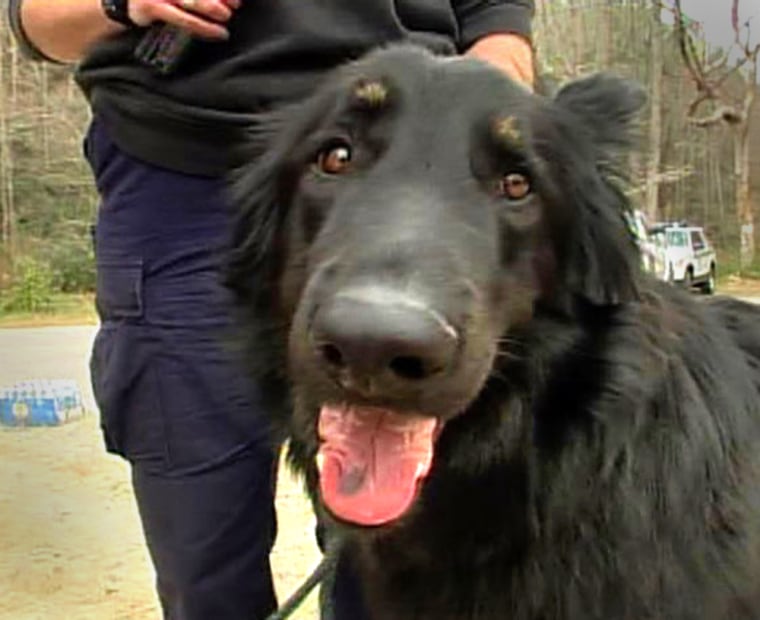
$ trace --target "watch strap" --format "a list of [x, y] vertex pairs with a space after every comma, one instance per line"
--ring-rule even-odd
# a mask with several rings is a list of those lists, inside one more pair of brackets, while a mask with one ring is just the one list
[[136, 25], [129, 16], [128, 9], [128, 0], [101, 0], [101, 5], [106, 16], [111, 20], [129, 27], [137, 27], [137, 23]]

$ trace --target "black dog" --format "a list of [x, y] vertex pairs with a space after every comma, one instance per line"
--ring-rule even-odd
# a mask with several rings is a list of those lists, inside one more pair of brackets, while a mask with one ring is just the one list
[[532, 95], [492, 68], [471, 60], [438, 59], [407, 48], [391, 48], [342, 69], [309, 100], [273, 119], [269, 147], [238, 183], [244, 210], [236, 235], [230, 274], [259, 357], [266, 342], [272, 365], [259, 370], [291, 392], [293, 409], [282, 415], [290, 437], [290, 460], [304, 475], [317, 510], [339, 530], [353, 550], [373, 617], [379, 620], [758, 620], [760, 605], [760, 311], [728, 298], [706, 303], [644, 277], [625, 217], [628, 206], [616, 165], [643, 97], [633, 85], [606, 75], [568, 84], [552, 99]]

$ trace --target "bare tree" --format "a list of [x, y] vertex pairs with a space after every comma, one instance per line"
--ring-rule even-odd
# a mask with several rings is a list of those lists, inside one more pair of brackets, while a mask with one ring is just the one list
[[[720, 124], [727, 126], [732, 133], [734, 149], [734, 177], [736, 208], [740, 229], [740, 264], [743, 269], [752, 263], [755, 251], [754, 216], [750, 193], [750, 136], [751, 114], [756, 97], [758, 80], [758, 62], [760, 55], [760, 43], [752, 45], [749, 23], [739, 24], [739, 0], [732, 0], [731, 11], [731, 21], [734, 34], [734, 43], [731, 49], [710, 55], [703, 53], [691, 30], [679, 0], [675, 0], [674, 8], [677, 38], [681, 57], [696, 87], [696, 95], [688, 107], [688, 120], [695, 126], [705, 128]], [[738, 59], [732, 63], [732, 52], [738, 53]]]
[[662, 123], [663, 59], [662, 31], [661, 20], [661, 7], [658, 0], [652, 0], [651, 4], [650, 35], [650, 61], [649, 92], [650, 108], [649, 131], [649, 150], [646, 174], [645, 205], [646, 213], [651, 222], [657, 220], [660, 214], [658, 206], [659, 190], [659, 179], [661, 163]]
[[[15, 88], [10, 89], [0, 88], [0, 209], [2, 213], [1, 240], [3, 248], [11, 258], [14, 242], [14, 222], [15, 218], [13, 161], [10, 146], [9, 120], [14, 106]], [[11, 83], [15, 85], [15, 44], [9, 34], [5, 24], [4, 15], [0, 13], [0, 40], [3, 40], [3, 44], [0, 48], [0, 85], [7, 84], [6, 71], [6, 55], [2, 52], [7, 48], [11, 50], [10, 59], [11, 63]]]

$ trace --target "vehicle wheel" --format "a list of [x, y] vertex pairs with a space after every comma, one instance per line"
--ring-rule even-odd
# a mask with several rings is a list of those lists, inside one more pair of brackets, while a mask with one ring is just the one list
[[701, 286], [702, 293], [706, 295], [710, 295], [714, 293], [716, 289], [716, 270], [714, 265], [711, 266], [707, 281]]
[[685, 290], [690, 291], [693, 287], [693, 273], [690, 267], [686, 271], [684, 275], [683, 286]]

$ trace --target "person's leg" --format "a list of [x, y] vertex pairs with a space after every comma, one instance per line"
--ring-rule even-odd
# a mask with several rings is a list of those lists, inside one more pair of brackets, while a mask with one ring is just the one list
[[[261, 620], [276, 608], [269, 559], [275, 536], [274, 493], [276, 454], [266, 441], [249, 441], [244, 437], [229, 445], [229, 452], [214, 454], [234, 433], [223, 411], [226, 384], [218, 369], [207, 369], [213, 356], [186, 343], [177, 342], [175, 337], [145, 326], [127, 325], [100, 333], [93, 353], [93, 372], [104, 428], [111, 450], [125, 456], [131, 462], [133, 486], [149, 551], [156, 571], [158, 592], [167, 620]], [[174, 364], [187, 364], [193, 371], [174, 373]]]
[[89, 137], [88, 152], [102, 197], [96, 234], [98, 273], [97, 301], [102, 323], [92, 353], [92, 378], [108, 449], [127, 458], [132, 465], [133, 483], [148, 547], [156, 569], [159, 594], [167, 620], [262, 620], [276, 607], [269, 558], [276, 530], [273, 505], [275, 453], [268, 436], [266, 419], [257, 390], [246, 379], [242, 365], [225, 345], [231, 323], [230, 301], [220, 282], [221, 253], [228, 232], [229, 218], [222, 181], [181, 175], [146, 165], [118, 151], [98, 125]]
[[[267, 470], [274, 471], [271, 453], [257, 455], [248, 453], [210, 470], [177, 477], [155, 473], [137, 464], [133, 468], [133, 483], [146, 538], [157, 573], [157, 585], [166, 619], [262, 619], [274, 610], [274, 595], [268, 557], [274, 537], [273, 492], [273, 475], [266, 475]], [[270, 511], [261, 510], [269, 504]]]

